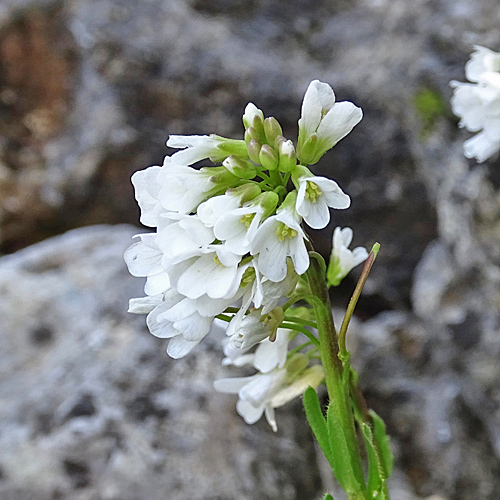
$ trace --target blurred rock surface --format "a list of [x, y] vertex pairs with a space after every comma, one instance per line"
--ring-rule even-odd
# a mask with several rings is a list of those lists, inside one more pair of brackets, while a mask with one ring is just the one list
[[128, 297], [142, 295], [141, 284], [127, 273], [122, 256], [135, 230], [128, 226], [96, 226], [70, 232], [0, 260], [0, 472], [0, 496], [1, 500], [55, 499], [88, 500], [181, 500], [284, 499], [313, 498], [321, 489], [311, 437], [298, 404], [279, 411], [279, 432], [275, 435], [265, 423], [250, 427], [235, 413], [236, 397], [214, 393], [211, 382], [221, 374], [220, 364], [222, 356], [217, 335], [210, 337], [187, 359], [175, 362], [165, 354], [165, 341], [159, 341], [146, 331], [144, 318], [125, 313]]
[[[498, 358], [500, 354], [500, 169], [498, 158], [479, 166], [463, 158], [462, 143], [470, 134], [460, 131], [449, 107], [450, 79], [464, 80], [464, 65], [475, 43], [500, 51], [500, 11], [497, 0], [380, 0], [304, 1], [153, 0], [139, 3], [128, 0], [3, 0], [0, 9], [0, 250], [8, 253], [70, 228], [97, 223], [136, 222], [138, 217], [129, 180], [132, 171], [162, 162], [167, 134], [213, 132], [234, 137], [242, 136], [239, 115], [250, 100], [281, 121], [285, 134], [294, 139], [302, 94], [313, 77], [333, 84], [339, 100], [351, 100], [364, 109], [364, 120], [316, 168], [335, 178], [354, 200], [350, 211], [333, 213], [332, 225], [353, 226], [356, 246], [379, 240], [383, 247], [357, 310], [367, 322], [356, 337], [356, 358], [370, 402], [388, 422], [400, 468], [400, 483], [422, 496], [439, 495], [447, 500], [500, 499], [500, 403]], [[41, 312], [26, 316], [41, 347], [23, 354], [36, 366], [51, 333]], [[94, 398], [85, 389], [74, 404], [76, 415], [98, 408]], [[341, 286], [334, 303], [344, 306], [355, 277]], [[123, 311], [123, 301], [138, 291], [130, 284], [110, 310]], [[72, 328], [87, 324], [75, 297]], [[130, 335], [144, 323], [127, 317], [119, 322]], [[320, 234], [313, 235], [324, 254], [330, 243]], [[16, 370], [9, 355], [0, 371]], [[92, 328], [108, 328], [105, 313]], [[17, 310], [31, 311], [29, 294]], [[60, 293], [66, 303], [77, 295]], [[22, 406], [24, 394], [12, 396]], [[70, 464], [75, 476], [86, 475]], [[91, 418], [83, 414], [66, 421]]]

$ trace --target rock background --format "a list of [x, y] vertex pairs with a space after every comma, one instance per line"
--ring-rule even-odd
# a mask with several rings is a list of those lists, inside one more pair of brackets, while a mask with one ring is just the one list
[[[313, 77], [331, 83], [340, 100], [351, 100], [362, 107], [366, 118], [317, 167], [336, 179], [354, 200], [350, 211], [335, 214], [333, 224], [354, 227], [356, 244], [382, 243], [382, 250], [357, 312], [365, 324], [352, 334], [356, 359], [369, 401], [387, 421], [398, 460], [395, 500], [436, 495], [448, 500], [500, 499], [500, 221], [500, 164], [498, 158], [479, 166], [464, 159], [461, 148], [469, 134], [459, 130], [449, 107], [451, 79], [464, 80], [463, 67], [475, 43], [500, 50], [500, 11], [497, 0], [332, 0], [308, 1], [153, 0], [138, 3], [127, 0], [3, 0], [0, 6], [0, 252], [10, 253], [72, 228], [102, 223], [136, 223], [138, 217], [129, 180], [131, 172], [162, 161], [167, 134], [215, 132], [234, 137], [241, 136], [240, 114], [249, 99], [281, 121], [286, 135], [294, 139], [302, 94]], [[283, 414], [284, 423], [277, 439], [263, 426], [246, 428], [234, 417], [228, 397], [205, 397], [221, 356], [209, 346], [182, 362], [172, 363], [161, 353], [161, 345], [144, 332], [143, 320], [123, 313], [126, 298], [138, 294], [139, 284], [127, 277], [119, 256], [134, 230], [119, 227], [115, 230], [95, 228], [63, 236], [0, 260], [0, 326], [2, 355], [0, 490], [2, 498], [140, 499], [145, 498], [199, 498], [277, 498], [276, 483], [283, 498], [312, 499], [322, 488], [311, 464], [312, 449], [298, 404]], [[224, 422], [229, 430], [213, 441], [208, 435], [213, 417]], [[334, 304], [345, 306], [354, 277], [340, 287]], [[319, 249], [328, 252], [328, 232], [315, 235]], [[231, 437], [237, 444], [232, 448], [219, 440]]]

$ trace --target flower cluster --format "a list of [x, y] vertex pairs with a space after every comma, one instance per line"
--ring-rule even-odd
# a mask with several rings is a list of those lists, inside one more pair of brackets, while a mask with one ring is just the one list
[[[259, 372], [250, 378], [217, 380], [216, 390], [239, 393], [238, 412], [251, 424], [264, 414], [275, 430], [274, 409], [303, 393], [308, 386], [316, 387], [323, 378], [323, 366], [312, 363], [318, 352], [311, 340], [288, 351], [288, 344], [300, 334], [309, 335], [307, 320], [294, 313], [292, 298], [285, 302], [285, 297], [300, 298], [300, 290], [308, 285], [301, 277], [309, 269], [308, 239], [301, 222], [315, 229], [324, 228], [330, 221], [329, 208], [347, 209], [351, 200], [333, 180], [316, 176], [305, 166], [315, 163], [362, 119], [362, 111], [350, 102], [336, 102], [333, 90], [325, 83], [313, 80], [305, 94], [299, 126], [298, 147], [283, 136], [282, 128], [275, 118], [267, 117], [252, 103], [248, 104], [243, 115], [244, 139], [238, 140], [216, 136], [170, 136], [167, 145], [180, 150], [165, 158], [162, 166], [153, 166], [135, 173], [132, 178], [143, 225], [155, 228], [155, 232], [138, 235], [137, 240], [125, 253], [125, 260], [132, 275], [146, 278], [145, 297], [130, 300], [130, 312], [147, 314], [147, 326], [154, 336], [169, 339], [167, 351], [172, 358], [180, 358], [188, 354], [210, 331], [215, 319], [227, 323], [226, 364], [254, 366]], [[350, 269], [366, 258], [366, 252], [346, 250], [353, 232], [346, 228], [335, 241], [335, 268], [332, 280], [338, 283]], [[208, 158], [214, 165], [197, 169], [191, 165]]]
[[464, 155], [469, 158], [476, 158], [478, 162], [483, 162], [500, 150], [500, 54], [476, 45], [475, 49], [465, 67], [466, 78], [473, 83], [464, 83], [452, 81], [451, 85], [455, 88], [451, 102], [453, 111], [461, 119], [459, 125], [467, 128], [470, 132], [480, 132], [464, 143]]

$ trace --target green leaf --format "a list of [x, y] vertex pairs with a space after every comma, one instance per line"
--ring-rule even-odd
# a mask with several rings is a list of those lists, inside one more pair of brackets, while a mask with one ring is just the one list
[[373, 424], [373, 428], [366, 423], [361, 423], [361, 429], [367, 446], [369, 466], [368, 486], [368, 494], [369, 498], [384, 500], [389, 500], [387, 485], [387, 480], [392, 470], [394, 459], [389, 447], [389, 441], [385, 431], [385, 425], [381, 418], [374, 412], [370, 410], [370, 414]]
[[383, 466], [384, 466], [387, 479], [391, 475], [393, 468], [394, 461], [394, 457], [390, 449], [389, 444], [389, 438], [386, 432], [386, 428], [385, 424], [381, 418], [372, 410], [370, 410], [370, 415], [372, 419], [374, 427], [373, 431], [375, 439], [378, 445], [380, 452]]
[[348, 493], [355, 493], [363, 491], [364, 478], [362, 476], [362, 471], [357, 472], [353, 462], [353, 458], [354, 454], [350, 451], [341, 421], [338, 416], [336, 407], [333, 401], [331, 401], [327, 411], [327, 423], [333, 462], [332, 467], [334, 474], [342, 488]]
[[333, 496], [329, 493], [328, 493], [326, 494], [325, 495], [325, 496], [323, 500], [334, 500]]
[[325, 456], [333, 470], [333, 461], [328, 432], [327, 423], [322, 411], [317, 393], [315, 389], [309, 386], [304, 393], [304, 404], [306, 415], [312, 430]]

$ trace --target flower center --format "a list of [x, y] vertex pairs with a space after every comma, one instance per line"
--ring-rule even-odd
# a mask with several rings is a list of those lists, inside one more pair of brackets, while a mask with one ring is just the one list
[[277, 235], [279, 240], [282, 241], [286, 239], [287, 237], [291, 239], [297, 236], [297, 231], [285, 225], [284, 223], [280, 222], [277, 227], [276, 234]]
[[305, 198], [309, 200], [310, 202], [315, 203], [316, 203], [318, 198], [322, 195], [322, 193], [319, 187], [314, 183], [310, 181], [306, 181], [306, 183]]
[[220, 266], [224, 267], [224, 266], [220, 260], [217, 254], [218, 253], [214, 253], [214, 260], [215, 264]]
[[250, 213], [248, 214], [247, 214], [242, 217], [241, 216], [240, 222], [246, 226], [248, 229], [256, 214], [254, 213]]

